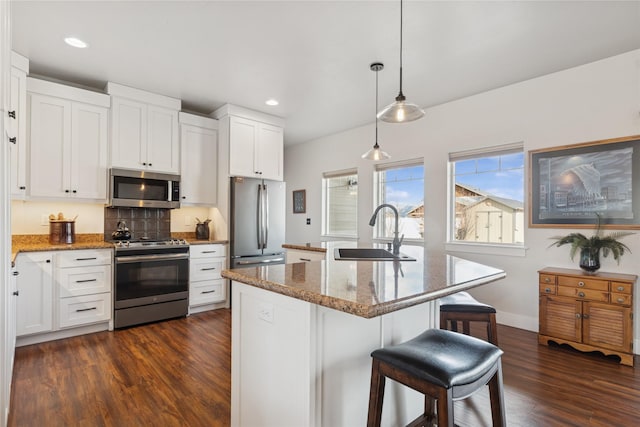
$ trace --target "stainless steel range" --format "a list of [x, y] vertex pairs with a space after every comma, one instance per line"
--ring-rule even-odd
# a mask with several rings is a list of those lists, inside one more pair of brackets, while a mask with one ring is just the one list
[[123, 241], [115, 243], [115, 261], [114, 326], [119, 328], [166, 319], [185, 316], [188, 311], [189, 277], [189, 244], [183, 240], [168, 240], [164, 241], [139, 241], [135, 242]]

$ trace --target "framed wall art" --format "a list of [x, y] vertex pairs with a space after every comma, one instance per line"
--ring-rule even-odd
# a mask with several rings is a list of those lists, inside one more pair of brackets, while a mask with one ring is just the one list
[[529, 151], [529, 227], [567, 228], [594, 228], [596, 221], [596, 213], [601, 214], [603, 227], [609, 228], [640, 229], [640, 135], [556, 147], [547, 149]]
[[306, 190], [294, 190], [293, 193], [293, 213], [306, 213]]

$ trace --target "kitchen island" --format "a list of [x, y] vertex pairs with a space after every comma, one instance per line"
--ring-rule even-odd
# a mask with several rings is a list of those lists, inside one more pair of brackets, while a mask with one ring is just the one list
[[[403, 246], [400, 251], [417, 261], [354, 261], [334, 260], [333, 248], [354, 246], [334, 243], [327, 247], [325, 261], [224, 270], [222, 275], [232, 280], [232, 389], [231, 414], [233, 426], [353, 426], [366, 424], [371, 364], [370, 354], [374, 349], [406, 341], [430, 327], [437, 327], [437, 299], [446, 295], [492, 282], [506, 276], [501, 270], [445, 254], [432, 254], [417, 246]], [[382, 425], [405, 425], [423, 410], [423, 398], [418, 393], [388, 381]]]

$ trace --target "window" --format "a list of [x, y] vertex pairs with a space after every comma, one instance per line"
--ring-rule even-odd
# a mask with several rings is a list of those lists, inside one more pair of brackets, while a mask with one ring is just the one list
[[358, 188], [357, 171], [353, 170], [339, 172], [325, 173], [323, 180], [324, 221], [323, 223], [324, 235], [329, 236], [352, 237], [357, 237], [357, 204]]
[[511, 244], [524, 245], [524, 158], [523, 145], [519, 143], [473, 151], [449, 154], [450, 164], [451, 184], [450, 189], [452, 204], [450, 211], [452, 216], [450, 220], [451, 228], [450, 240], [456, 242], [469, 242], [493, 244]]
[[[392, 205], [397, 208], [399, 215], [399, 236], [404, 235], [405, 240], [422, 240], [424, 232], [424, 159], [415, 159], [409, 161], [375, 165], [374, 188], [374, 201], [376, 206], [384, 203]], [[389, 239], [394, 238], [395, 217], [391, 209], [385, 208], [378, 213], [374, 234], [374, 238]]]

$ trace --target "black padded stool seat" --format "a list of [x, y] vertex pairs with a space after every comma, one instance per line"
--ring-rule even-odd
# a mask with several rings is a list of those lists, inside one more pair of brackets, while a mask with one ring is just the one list
[[457, 321], [463, 322], [463, 331], [466, 335], [470, 335], [470, 321], [486, 322], [487, 326], [487, 333], [488, 341], [495, 345], [498, 345], [496, 320], [496, 310], [492, 306], [480, 302], [475, 299], [467, 292], [458, 292], [458, 293], [446, 296], [440, 299], [440, 328], [454, 331], [458, 331]]
[[371, 355], [373, 360], [368, 419], [368, 427], [380, 426], [384, 393], [385, 379], [390, 378], [424, 394], [425, 398], [425, 413], [408, 425], [413, 426], [424, 425], [435, 418], [433, 411], [433, 401], [437, 400], [437, 418], [439, 427], [453, 427], [453, 402], [468, 397], [484, 386], [489, 384], [493, 426], [506, 426], [503, 399], [501, 361], [502, 350], [490, 343], [473, 337], [445, 330], [430, 329], [409, 341], [397, 345], [375, 350]]

